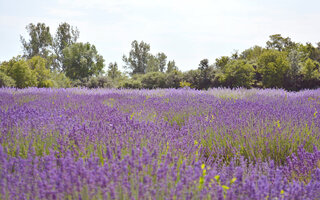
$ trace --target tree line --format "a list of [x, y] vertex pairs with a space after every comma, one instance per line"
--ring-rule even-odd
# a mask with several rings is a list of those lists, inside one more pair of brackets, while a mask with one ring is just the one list
[[15, 87], [19, 88], [30, 87], [84, 87], [95, 88], [99, 87], [134, 88], [138, 89], [143, 88], [169, 88], [190, 87], [198, 89], [207, 89], [213, 87], [224, 87], [235, 88], [239, 87], [252, 88], [282, 88], [289, 90], [311, 89], [320, 87], [320, 41], [315, 47], [310, 43], [303, 44], [292, 41], [289, 37], [284, 37], [279, 34], [271, 35], [265, 47], [255, 46], [240, 52], [236, 51], [229, 56], [223, 56], [218, 58], [211, 64], [207, 58], [201, 60], [197, 68], [181, 73], [174, 60], [168, 61], [165, 53], [161, 52], [154, 55], [150, 53], [150, 44], [143, 42], [133, 41], [128, 55], [123, 55], [122, 59], [125, 64], [125, 72], [120, 72], [117, 62], [110, 62], [105, 72], [105, 61], [93, 44], [77, 42], [80, 33], [78, 29], [65, 22], [59, 25], [53, 37], [50, 32], [50, 28], [43, 23], [31, 24], [25, 26], [29, 36], [28, 40], [20, 36], [23, 51], [23, 55], [16, 56], [9, 60], [0, 63], [0, 87]]

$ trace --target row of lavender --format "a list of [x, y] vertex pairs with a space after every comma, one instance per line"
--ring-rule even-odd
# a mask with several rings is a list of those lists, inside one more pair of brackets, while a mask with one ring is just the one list
[[38, 89], [32, 88], [21, 90], [5, 88], [0, 90], [0, 199], [320, 199], [320, 117], [320, 90], [306, 91], [291, 93], [280, 90], [238, 90], [216, 89], [205, 91], [199, 91], [187, 89], [173, 90], [105, 90], [67, 89]]

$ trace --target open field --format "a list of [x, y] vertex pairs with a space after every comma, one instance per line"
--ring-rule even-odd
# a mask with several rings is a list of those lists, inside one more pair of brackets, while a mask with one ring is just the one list
[[200, 91], [189, 89], [133, 90], [46, 89], [29, 88], [21, 90], [11, 89], [0, 89], [0, 199], [265, 199], [320, 199], [320, 90], [308, 90], [294, 93], [278, 90], [239, 89], [235, 90], [219, 89]]

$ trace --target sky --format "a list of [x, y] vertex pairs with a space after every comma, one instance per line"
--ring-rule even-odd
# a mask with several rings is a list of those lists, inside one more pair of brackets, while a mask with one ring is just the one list
[[320, 13], [318, 9], [320, 5], [320, 1], [314, 0], [202, 0], [27, 0], [0, 0], [0, 61], [8, 60], [22, 53], [20, 34], [28, 40], [28, 34], [25, 28], [29, 23], [44, 23], [50, 27], [51, 35], [55, 34], [56, 29], [60, 23], [66, 22], [73, 26], [78, 27], [80, 34], [79, 42], [88, 42], [96, 46], [99, 53], [104, 57], [106, 66], [111, 62], [117, 62], [121, 68], [124, 64], [121, 56], [129, 54], [132, 40], [143, 41], [151, 45], [151, 53], [165, 52], [169, 60], [175, 60], [176, 64], [180, 70], [185, 71], [197, 68], [201, 59], [208, 58], [210, 64], [214, 63], [215, 59], [224, 56], [229, 56], [236, 51], [240, 52], [255, 45], [264, 46], [270, 35], [275, 34], [280, 34], [285, 37], [290, 37], [293, 41], [303, 43], [310, 42], [314, 44], [320, 41]]

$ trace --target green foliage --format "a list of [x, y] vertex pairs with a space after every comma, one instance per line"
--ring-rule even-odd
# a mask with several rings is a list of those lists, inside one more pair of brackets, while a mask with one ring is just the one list
[[88, 81], [86, 85], [86, 87], [91, 88], [110, 88], [114, 87], [112, 80], [110, 79], [106, 76], [99, 76], [97, 77], [91, 77]]
[[6, 75], [4, 72], [0, 71], [0, 87], [15, 87], [15, 82], [11, 77]]
[[167, 68], [166, 73], [169, 73], [173, 71], [173, 70], [177, 70], [178, 72], [178, 68], [175, 64], [175, 61], [173, 60], [174, 61], [169, 61], [167, 65]]
[[271, 88], [283, 88], [285, 81], [285, 79], [286, 75], [290, 68], [289, 62], [287, 58], [287, 54], [286, 52], [282, 52], [275, 50], [268, 50], [263, 52], [259, 58], [258, 63], [258, 69], [259, 71], [262, 75], [262, 82], [264, 86], [264, 87]]
[[190, 87], [191, 85], [191, 83], [184, 81], [182, 81], [179, 83], [180, 87], [184, 88], [185, 87]]
[[214, 70], [213, 72], [213, 67], [209, 66], [209, 62], [208, 59], [203, 59], [202, 61], [201, 59], [198, 70], [200, 70], [199, 84], [197, 88], [200, 89], [207, 89], [211, 86], [211, 80], [213, 80], [215, 75]]
[[162, 52], [160, 53], [158, 53], [156, 57], [157, 59], [159, 64], [159, 68], [160, 72], [164, 72], [165, 70], [167, 56]]
[[77, 40], [79, 37], [79, 31], [75, 26], [75, 28], [68, 24], [68, 23], [65, 22], [60, 24], [59, 25], [57, 29], [53, 43], [53, 48], [56, 55], [56, 60], [54, 69], [65, 70], [65, 68], [63, 65], [64, 56], [63, 55], [63, 49], [77, 42]]
[[20, 38], [21, 42], [23, 46], [24, 56], [28, 58], [31, 58], [38, 55], [44, 58], [48, 57], [50, 52], [50, 48], [52, 45], [52, 41], [53, 41], [52, 37], [50, 33], [50, 28], [43, 23], [39, 23], [36, 25], [30, 23], [26, 28], [29, 34], [30, 38], [31, 39], [27, 42], [21, 35]]
[[142, 74], [146, 73], [147, 66], [150, 48], [150, 45], [142, 41], [139, 44], [135, 39], [131, 44], [131, 49], [129, 53], [129, 57], [123, 55], [123, 60], [126, 64], [126, 66], [125, 67], [130, 70], [131, 70], [130, 74]]
[[268, 49], [274, 49], [280, 51], [288, 51], [293, 49], [296, 48], [297, 44], [291, 41], [291, 39], [289, 37], [285, 38], [282, 37], [281, 34], [275, 34], [270, 36], [270, 40], [266, 42], [267, 48]]
[[84, 78], [88, 78], [93, 75], [98, 75], [103, 72], [102, 70], [104, 66], [104, 60], [102, 56], [98, 54], [98, 53], [95, 46], [88, 43], [75, 43], [68, 47], [63, 50], [63, 54], [64, 58], [63, 63], [65, 70], [66, 76], [73, 80], [78, 79]]
[[31, 87], [37, 86], [38, 82], [37, 83], [37, 78], [36, 76], [29, 67], [27, 63], [24, 59], [22, 59], [13, 64], [12, 68], [9, 73], [13, 80], [14, 79], [16, 83], [16, 87], [20, 88]]
[[287, 89], [292, 90], [298, 90], [301, 86], [301, 67], [306, 57], [306, 55], [304, 52], [295, 49], [290, 51], [287, 58], [288, 58], [290, 68], [289, 69], [285, 83], [284, 87]]
[[51, 80], [45, 80], [38, 82], [38, 83], [37, 87], [42, 88], [50, 88], [54, 86], [54, 82]]
[[37, 87], [51, 87], [53, 86], [53, 82], [50, 79], [50, 70], [46, 68], [46, 63], [47, 61], [39, 56], [35, 56], [28, 60], [27, 59], [27, 63], [29, 67], [32, 71], [32, 73], [36, 76], [37, 80]]
[[107, 70], [108, 77], [112, 79], [113, 80], [117, 79], [121, 77], [121, 73], [118, 68], [118, 66], [116, 62], [112, 63], [110, 63], [108, 67], [108, 72]]
[[244, 59], [248, 61], [249, 63], [256, 64], [260, 55], [263, 53], [264, 49], [262, 47], [258, 46], [254, 46], [254, 47], [247, 49], [242, 52], [240, 56], [240, 59]]
[[150, 54], [148, 57], [147, 64], [146, 73], [153, 72], [158, 72], [159, 70], [159, 61], [155, 56]]
[[172, 71], [171, 72], [167, 74], [165, 82], [166, 87], [171, 88], [179, 88], [180, 86], [180, 82], [181, 82], [183, 78], [183, 74], [180, 71], [174, 70]]
[[151, 72], [146, 74], [142, 77], [141, 81], [143, 88], [153, 89], [154, 88], [164, 88], [165, 86], [166, 77], [164, 73], [160, 72]]
[[45, 87], [64, 87], [77, 86], [94, 88], [98, 87], [153, 88], [179, 88], [181, 82], [190, 83], [190, 87], [198, 89], [207, 89], [211, 87], [246, 87], [283, 88], [289, 90], [297, 90], [305, 88], [315, 88], [320, 87], [320, 42], [315, 47], [310, 43], [302, 44], [293, 42], [289, 37], [283, 37], [279, 34], [270, 35], [270, 40], [266, 42], [266, 48], [254, 46], [240, 53], [236, 51], [230, 56], [223, 56], [216, 59], [214, 65], [209, 65], [209, 59], [201, 60], [198, 69], [181, 73], [173, 60], [167, 63], [167, 56], [161, 52], [154, 55], [150, 54], [150, 45], [144, 42], [133, 41], [128, 56], [123, 55], [123, 60], [130, 75], [130, 80], [118, 69], [117, 63], [109, 63], [107, 77], [103, 76], [104, 59], [97, 51], [94, 45], [87, 43], [76, 43], [79, 37], [79, 30], [65, 22], [58, 25], [54, 39], [51, 36], [49, 27], [43, 23], [31, 24], [26, 26], [30, 38], [28, 42], [20, 35], [25, 60], [19, 56], [8, 61], [0, 63], [1, 81], [1, 86], [9, 86], [26, 87], [30, 86]]
[[226, 86], [233, 88], [237, 87], [241, 87], [250, 88], [253, 82], [254, 75], [254, 71], [255, 71], [252, 65], [247, 63], [245, 60], [233, 60], [227, 63], [225, 67], [225, 73], [220, 77], [221, 79], [220, 81]]
[[304, 78], [304, 79], [308, 81], [308, 80], [319, 79], [320, 77], [319, 69], [316, 67], [319, 66], [319, 63], [309, 58], [302, 64], [301, 72]]
[[199, 88], [199, 84], [201, 72], [198, 68], [197, 70], [190, 70], [186, 72], [183, 73], [183, 81], [185, 81], [191, 84], [190, 88]]
[[122, 88], [136, 89], [140, 89], [142, 88], [142, 84], [140, 80], [128, 79], [124, 81], [123, 81], [121, 85]]
[[56, 71], [53, 71], [51, 74], [51, 78], [53, 85], [53, 87], [58, 88], [66, 88], [71, 87], [71, 80], [67, 77], [66, 77], [64, 73], [60, 72], [60, 73]]
[[218, 70], [224, 71], [224, 69], [225, 65], [229, 62], [230, 58], [226, 56], [222, 56], [222, 57], [216, 59], [215, 66]]

